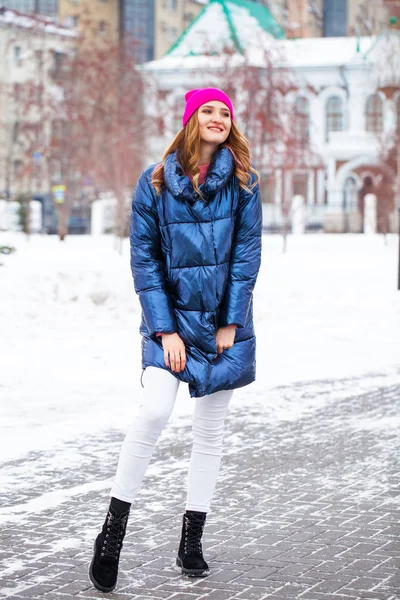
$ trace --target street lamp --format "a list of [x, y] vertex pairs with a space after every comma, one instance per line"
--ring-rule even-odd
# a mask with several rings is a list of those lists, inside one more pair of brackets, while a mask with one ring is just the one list
[[396, 186], [397, 204], [398, 214], [398, 230], [399, 236], [398, 247], [399, 245], [398, 254], [398, 278], [397, 289], [400, 290], [400, 151], [397, 146], [397, 163]]

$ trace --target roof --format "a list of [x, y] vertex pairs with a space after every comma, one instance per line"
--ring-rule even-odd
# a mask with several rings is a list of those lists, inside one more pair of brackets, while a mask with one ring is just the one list
[[226, 49], [235, 50], [242, 53], [254, 39], [274, 38], [281, 39], [285, 37], [284, 31], [274, 18], [266, 6], [247, 0], [210, 0], [204, 7], [167, 53], [167, 56], [179, 57], [209, 54], [217, 54]]
[[28, 14], [4, 7], [5, 6], [0, 6], [0, 26], [13, 27], [43, 32], [49, 34], [58, 35], [72, 38], [76, 38], [77, 34], [75, 30], [59, 25], [55, 19], [41, 15]]
[[[254, 66], [265, 66], [265, 51], [270, 52], [271, 60], [276, 66], [285, 65], [297, 69], [307, 69], [337, 67], [345, 65], [353, 65], [368, 64], [376, 62], [377, 50], [379, 46], [386, 45], [385, 40], [375, 36], [364, 36], [366, 37], [318, 38], [280, 39], [269, 38], [262, 43], [251, 43], [246, 48], [246, 64]], [[159, 60], [150, 62], [144, 65], [145, 70], [154, 70], [212, 68], [217, 68], [225, 64], [222, 54], [202, 52], [191, 52], [188, 45], [186, 54], [171, 52]], [[238, 52], [236, 56], [230, 58], [230, 65], [239, 64], [244, 60], [242, 54]], [[192, 40], [195, 45], [196, 39]]]
[[229, 66], [237, 66], [244, 62], [248, 65], [263, 67], [268, 53], [268, 59], [276, 66], [288, 66], [298, 70], [321, 69], [379, 64], [381, 70], [399, 71], [397, 65], [399, 56], [400, 40], [399, 32], [388, 31], [377, 36], [351, 37], [329, 37], [285, 39], [283, 31], [264, 5], [246, 0], [210, 0], [165, 56], [158, 60], [142, 64], [143, 70], [216, 69], [226, 66], [226, 53], [230, 54]]

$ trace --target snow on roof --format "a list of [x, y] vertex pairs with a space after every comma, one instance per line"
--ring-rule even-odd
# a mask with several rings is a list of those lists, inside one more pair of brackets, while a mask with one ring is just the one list
[[[376, 36], [358, 38], [354, 37], [332, 38], [311, 38], [276, 40], [272, 38], [255, 41], [246, 48], [247, 63], [254, 66], [262, 66], [265, 62], [265, 51], [271, 53], [273, 63], [277, 66], [284, 64], [298, 69], [305, 68], [322, 68], [354, 64], [366, 63], [368, 57], [373, 63], [373, 57], [371, 51], [379, 41]], [[204, 52], [191, 52], [188, 44], [186, 55], [173, 52], [158, 60], [149, 62], [144, 65], [144, 69], [148, 70], [191, 69], [223, 66], [225, 59], [216, 52], [213, 57]], [[238, 51], [236, 60], [238, 64], [244, 59]], [[199, 40], [195, 38], [191, 38], [197, 51], [198, 47]], [[230, 56], [230, 65], [234, 59]]]
[[265, 6], [245, 0], [210, 0], [179, 38], [168, 52], [167, 56], [186, 56], [195, 54], [214, 53], [220, 53], [224, 48], [241, 51], [250, 45], [254, 39], [283, 38], [285, 33]]
[[34, 31], [39, 31], [51, 34], [74, 38], [77, 37], [77, 33], [73, 30], [59, 25], [56, 20], [49, 17], [29, 14], [6, 8], [7, 7], [0, 7], [0, 26], [4, 26], [30, 29]]
[[283, 31], [264, 5], [246, 0], [210, 0], [163, 58], [142, 65], [144, 70], [192, 69], [223, 66], [222, 58], [217, 58], [227, 51], [238, 55], [236, 61], [240, 63], [240, 55], [245, 54], [247, 63], [256, 66], [265, 65], [265, 52], [267, 51], [274, 65], [288, 65], [296, 69], [315, 68], [325, 68], [353, 64], [368, 64], [374, 61], [374, 54], [369, 51], [382, 41], [378, 36], [360, 37], [339, 37], [284, 39]]
[[365, 54], [375, 42], [376, 36], [368, 37], [334, 37], [306, 38], [286, 40], [283, 42], [278, 42], [286, 54], [288, 62], [292, 67], [317, 67], [336, 66], [364, 60]]

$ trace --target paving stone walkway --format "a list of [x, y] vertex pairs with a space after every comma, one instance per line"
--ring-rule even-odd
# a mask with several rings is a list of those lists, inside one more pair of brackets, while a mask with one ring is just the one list
[[[169, 434], [160, 440], [154, 460], [129, 522], [129, 532], [123, 549], [118, 587], [113, 594], [101, 594], [92, 588], [87, 575], [94, 537], [105, 515], [109, 485], [114, 473], [123, 432], [114, 430], [79, 440], [74, 440], [51, 452], [35, 453], [1, 467], [0, 474], [14, 483], [13, 492], [0, 492], [0, 598], [54, 600], [108, 598], [112, 600], [261, 600], [265, 598], [277, 600], [400, 600], [400, 386], [392, 385], [357, 394], [357, 381], [347, 385], [348, 392], [328, 401], [336, 382], [326, 382], [278, 389], [274, 393], [288, 401], [288, 418], [270, 421], [257, 405], [235, 406], [230, 413], [225, 440], [226, 450], [214, 504], [205, 529], [204, 550], [212, 572], [206, 579], [193, 580], [182, 577], [174, 565], [185, 495], [185, 476], [190, 445], [190, 428], [187, 420], [171, 423]], [[313, 409], [296, 416], [299, 406], [313, 397]]]

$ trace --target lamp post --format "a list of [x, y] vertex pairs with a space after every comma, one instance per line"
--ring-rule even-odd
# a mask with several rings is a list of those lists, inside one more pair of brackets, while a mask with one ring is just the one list
[[400, 290], [400, 151], [397, 146], [397, 163], [396, 186], [396, 195], [398, 215], [398, 231], [399, 235], [398, 248], [398, 275], [397, 290]]

